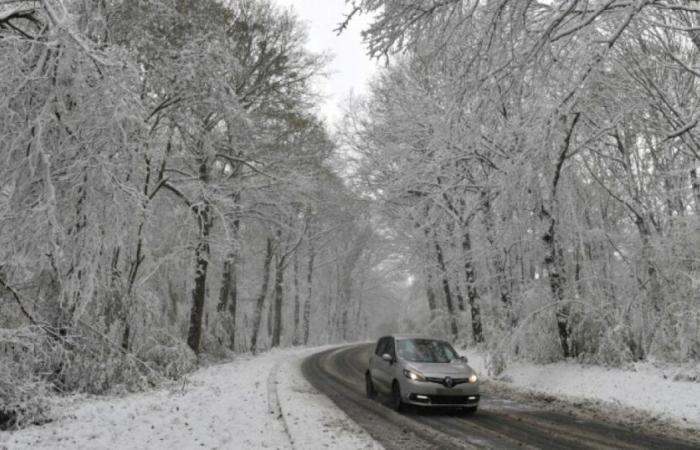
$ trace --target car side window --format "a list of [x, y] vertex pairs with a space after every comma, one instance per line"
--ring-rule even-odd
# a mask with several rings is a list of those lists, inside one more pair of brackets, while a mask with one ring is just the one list
[[386, 349], [385, 349], [384, 353], [388, 353], [394, 360], [396, 360], [396, 356], [394, 340], [393, 338], [388, 338], [387, 341]]
[[378, 342], [375, 350], [375, 354], [380, 357], [381, 357], [383, 353], [385, 353], [386, 344], [387, 342], [387, 338], [383, 337], [385, 338], [380, 338]]

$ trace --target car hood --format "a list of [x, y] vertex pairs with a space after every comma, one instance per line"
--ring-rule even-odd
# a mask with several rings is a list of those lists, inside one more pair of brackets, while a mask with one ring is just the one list
[[467, 364], [462, 362], [442, 363], [427, 363], [409, 362], [407, 364], [407, 368], [413, 369], [428, 377], [437, 377], [441, 378], [447, 376], [454, 378], [465, 378], [475, 371]]

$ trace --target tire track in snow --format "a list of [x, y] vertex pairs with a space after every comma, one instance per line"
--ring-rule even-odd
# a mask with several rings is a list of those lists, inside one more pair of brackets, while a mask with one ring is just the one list
[[267, 379], [267, 396], [268, 410], [273, 417], [281, 422], [286, 436], [289, 442], [289, 448], [295, 448], [294, 441], [280, 403], [278, 392], [278, 381], [277, 376], [280, 371], [280, 367], [285, 361], [278, 361], [270, 370]]

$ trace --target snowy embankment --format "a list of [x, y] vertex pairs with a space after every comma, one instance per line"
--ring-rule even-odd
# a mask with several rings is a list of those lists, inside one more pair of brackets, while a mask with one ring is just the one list
[[[541, 365], [521, 362], [510, 363], [506, 370], [497, 377], [489, 377], [485, 355], [468, 348], [462, 353], [469, 357], [470, 363], [485, 380], [492, 379], [517, 389], [525, 389], [537, 394], [555, 397], [569, 402], [575, 405], [584, 400], [603, 410], [607, 405], [616, 408], [629, 408], [648, 414], [653, 419], [667, 420], [682, 428], [700, 428], [700, 381], [683, 381], [684, 368], [677, 366], [656, 367], [649, 363], [640, 363], [627, 370], [588, 365], [571, 362], [564, 362]], [[700, 368], [696, 368], [692, 373], [698, 373]]]
[[300, 364], [303, 357], [321, 349], [275, 350], [258, 356], [242, 356], [230, 363], [203, 368], [176, 385], [148, 392], [120, 397], [74, 397], [58, 400], [55, 405], [57, 418], [51, 423], [14, 432], [0, 432], [0, 449], [59, 449], [63, 448], [106, 449], [175, 449], [198, 448], [217, 449], [278, 448], [329, 448], [340, 449], [381, 448], [374, 440], [330, 401], [308, 384], [301, 373]]

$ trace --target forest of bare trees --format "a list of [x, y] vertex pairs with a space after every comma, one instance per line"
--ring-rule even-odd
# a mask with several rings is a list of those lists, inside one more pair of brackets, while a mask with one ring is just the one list
[[391, 62], [373, 84], [371, 96], [357, 100], [346, 123], [345, 138], [354, 151], [356, 185], [384, 205], [384, 218], [410, 248], [408, 266], [415, 272], [432, 328], [474, 342], [487, 342], [495, 371], [511, 356], [546, 361], [569, 357], [596, 363], [618, 364], [647, 359], [684, 361], [700, 359], [700, 133], [698, 126], [700, 59], [700, 7], [696, 2], [639, 0], [493, 1], [457, 0], [354, 1], [354, 13], [374, 13], [374, 23], [364, 32], [371, 54]]
[[700, 5], [689, 0], [348, 0], [348, 21], [367, 13], [373, 20], [363, 34], [370, 55], [387, 63], [364, 97], [353, 98], [336, 136], [320, 118], [314, 82], [324, 75], [326, 58], [305, 48], [305, 29], [293, 12], [276, 7], [270, 0], [13, 0], [0, 2], [0, 430], [46, 421], [47, 393], [107, 393], [145, 389], [190, 372], [201, 362], [275, 347], [359, 340], [398, 328], [433, 333], [486, 349], [495, 372], [516, 357], [542, 362], [570, 358], [593, 364], [623, 365], [637, 360], [700, 361]]
[[374, 238], [360, 203], [333, 169], [336, 146], [313, 109], [317, 101], [313, 81], [324, 73], [324, 57], [305, 50], [305, 30], [293, 13], [264, 0], [215, 1], [211, 0], [47, 0], [0, 2], [0, 344], [0, 429], [43, 420], [44, 391], [104, 393], [119, 389], [140, 389], [189, 372], [203, 355], [218, 357], [283, 345], [321, 343], [354, 337], [368, 320], [352, 291], [361, 283], [372, 283], [372, 272], [357, 265]]

